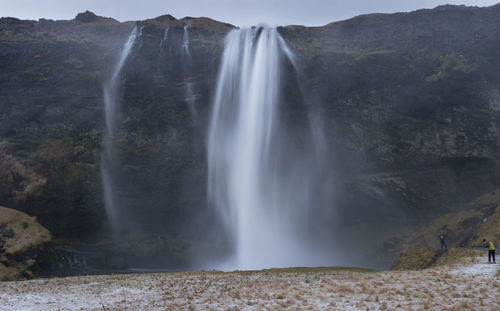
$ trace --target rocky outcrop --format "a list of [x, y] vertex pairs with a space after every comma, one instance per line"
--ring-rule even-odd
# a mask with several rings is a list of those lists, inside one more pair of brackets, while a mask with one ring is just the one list
[[77, 15], [74, 19], [74, 21], [82, 23], [96, 23], [100, 22], [119, 23], [115, 19], [98, 16], [92, 12], [91, 12], [87, 10], [85, 12], [77, 14]]
[[420, 248], [416, 249], [408, 249], [401, 252], [399, 256], [394, 262], [390, 270], [418, 270], [426, 268], [430, 266], [434, 258], [440, 255], [440, 252], [436, 250], [427, 248]]
[[410, 234], [391, 238], [383, 243], [383, 257], [396, 259], [393, 264], [393, 269], [400, 267], [405, 267], [409, 269], [414, 264], [408, 263], [421, 257], [422, 261], [426, 260], [430, 262], [433, 256], [431, 250], [437, 251], [440, 246], [440, 235], [444, 235], [447, 247], [466, 249], [483, 247], [482, 239], [492, 241], [497, 246], [500, 242], [500, 189], [495, 190], [484, 194], [471, 201], [466, 209], [458, 212], [445, 214], [421, 226], [415, 231]]
[[31, 217], [24, 213], [0, 206], [0, 281], [31, 278], [47, 268], [46, 265], [50, 258], [49, 254], [51, 250], [47, 243], [51, 241], [51, 235], [49, 231], [38, 223], [35, 217]]

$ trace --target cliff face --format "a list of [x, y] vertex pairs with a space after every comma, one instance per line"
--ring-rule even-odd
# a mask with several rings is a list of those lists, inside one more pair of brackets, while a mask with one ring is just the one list
[[308, 81], [307, 89], [324, 103], [329, 142], [335, 152], [338, 172], [344, 177], [344, 194], [339, 196], [342, 203], [354, 207], [354, 213], [374, 211], [374, 216], [385, 210], [382, 206], [391, 206], [390, 213], [402, 208], [413, 217], [426, 217], [450, 209], [456, 208], [485, 190], [491, 190], [498, 172], [499, 130], [499, 61], [496, 52], [500, 46], [498, 13], [500, 5], [487, 8], [474, 8], [446, 6], [404, 14], [377, 14], [362, 16], [316, 28], [293, 27], [285, 28], [282, 32], [303, 61], [303, 69]]
[[[6, 205], [37, 215], [42, 223], [56, 234], [87, 234], [100, 227], [104, 217], [99, 165], [103, 126], [103, 84], [108, 79], [120, 49], [136, 22], [121, 23], [98, 17], [87, 11], [71, 21], [22, 21], [11, 18], [3, 18], [0, 23], [1, 40], [0, 63], [2, 70], [0, 80], [1, 134], [2, 176], [0, 180], [0, 201]], [[187, 83], [191, 87], [202, 116], [206, 115], [225, 34], [230, 26], [205, 19], [185, 19], [178, 22], [168, 15], [154, 19], [136, 23], [143, 30], [122, 74], [120, 96], [122, 96], [118, 144], [122, 177], [119, 188], [129, 205], [142, 209], [130, 217], [147, 218], [154, 214], [150, 209], [155, 209], [161, 215], [157, 224], [175, 231], [182, 225], [177, 223], [174, 230], [169, 222], [176, 223], [183, 212], [180, 191], [188, 171], [196, 172], [198, 166], [203, 166], [203, 123], [196, 127], [185, 101]], [[189, 25], [191, 59], [183, 59], [181, 52], [184, 34], [184, 25]], [[168, 24], [169, 40], [160, 45]]]
[[[108, 79], [119, 50], [136, 23], [142, 30], [122, 72], [120, 90], [120, 124], [117, 140], [120, 175], [117, 185], [118, 195], [134, 229], [174, 236], [194, 237], [184, 229], [188, 223], [193, 227], [193, 219], [201, 219], [198, 229], [211, 217], [205, 209], [205, 141], [211, 104], [225, 36], [232, 26], [204, 18], [176, 20], [168, 15], [145, 21], [121, 23], [86, 12], [71, 21], [22, 21], [11, 18], [0, 18], [0, 168], [0, 204], [33, 214], [57, 236], [87, 236], [105, 224], [99, 166], [103, 126], [103, 83]], [[324, 126], [332, 171], [335, 176], [336, 209], [347, 223], [354, 221], [421, 220], [458, 208], [473, 197], [499, 186], [500, 84], [498, 52], [500, 48], [500, 4], [486, 9], [448, 6], [402, 14], [360, 16], [349, 20], [312, 28], [293, 26], [278, 29], [298, 57], [300, 74], [296, 75], [289, 67], [284, 74], [284, 112], [290, 125], [305, 111], [298, 89], [286, 87], [299, 79], [303, 97]], [[189, 53], [183, 52], [186, 26], [189, 40]]]

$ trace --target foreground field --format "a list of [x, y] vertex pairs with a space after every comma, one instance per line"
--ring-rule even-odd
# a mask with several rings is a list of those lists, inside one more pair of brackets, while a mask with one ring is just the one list
[[223, 272], [202, 272], [85, 276], [0, 283], [0, 310], [189, 310], [303, 310], [453, 310], [498, 310], [498, 299], [500, 292], [499, 266], [489, 263], [483, 258], [469, 258], [465, 263], [444, 266], [418, 271], [395, 271], [373, 272], [363, 270], [335, 268], [303, 269], [275, 269], [263, 271]]

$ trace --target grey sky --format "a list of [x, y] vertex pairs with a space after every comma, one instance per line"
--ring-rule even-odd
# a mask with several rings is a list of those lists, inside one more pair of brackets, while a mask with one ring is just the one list
[[98, 15], [112, 17], [121, 21], [146, 19], [169, 13], [178, 19], [187, 16], [199, 17], [204, 16], [236, 25], [252, 25], [263, 22], [273, 25], [299, 24], [304, 25], [323, 25], [330, 22], [349, 18], [357, 15], [369, 13], [383, 13], [411, 11], [422, 8], [431, 8], [443, 4], [463, 4], [473, 6], [491, 6], [500, 0], [422, 0], [418, 1], [410, 0], [281, 0], [147, 0], [0, 0], [0, 16], [11, 16], [26, 19], [48, 18], [53, 19], [71, 19], [78, 13], [87, 10], [92, 11]]

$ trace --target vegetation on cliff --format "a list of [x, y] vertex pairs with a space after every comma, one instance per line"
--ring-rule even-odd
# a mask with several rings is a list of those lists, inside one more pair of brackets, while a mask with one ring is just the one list
[[[406, 236], [394, 237], [384, 243], [384, 255], [394, 256], [399, 253], [392, 266], [396, 270], [417, 270], [442, 264], [459, 262], [463, 258], [481, 255], [477, 248], [483, 248], [483, 239], [491, 241], [497, 246], [500, 242], [500, 190], [497, 189], [482, 195], [470, 202], [467, 209], [454, 213], [445, 214], [428, 223], [423, 225], [414, 232]], [[444, 235], [446, 244], [450, 249], [439, 249], [439, 235]]]

